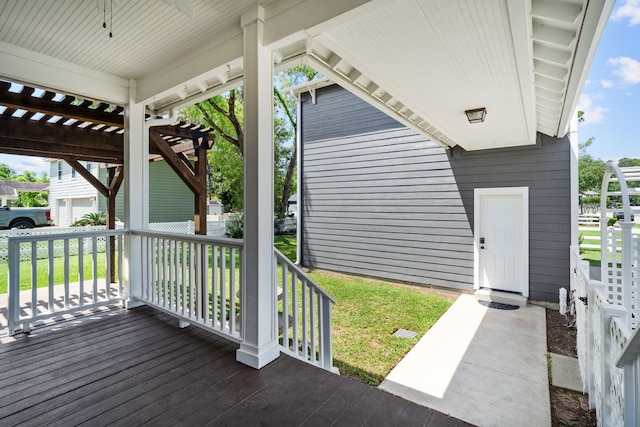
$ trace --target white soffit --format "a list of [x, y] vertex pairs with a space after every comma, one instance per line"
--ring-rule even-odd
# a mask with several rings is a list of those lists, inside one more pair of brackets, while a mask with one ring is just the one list
[[[583, 87], [580, 78], [590, 63], [587, 53], [576, 56], [579, 37], [583, 49], [593, 54], [601, 33], [593, 28], [584, 28], [586, 0], [558, 1], [554, 0], [471, 2], [463, 0], [440, 1], [398, 0], [333, 28], [316, 33], [308, 48], [313, 64], [336, 81], [383, 110], [395, 111], [396, 118], [432, 137], [435, 141], [448, 146], [458, 145], [467, 150], [472, 150], [534, 144], [536, 131], [553, 136], [563, 136], [563, 115], [576, 104], [577, 93], [568, 94], [568, 88]], [[484, 124], [469, 124], [463, 111], [484, 106], [488, 112]], [[592, 8], [593, 17], [601, 23], [606, 22], [610, 9], [603, 11], [602, 3], [613, 4], [604, 0]]]
[[[468, 150], [531, 144], [535, 142], [525, 118], [506, 1], [472, 2], [464, 0], [452, 0], [444, 2], [427, 2], [416, 0], [400, 0], [318, 35], [317, 41], [331, 50], [329, 57], [319, 49], [313, 53], [335, 69], [351, 73], [350, 66], [363, 74], [377, 86], [371, 95], [400, 110], [406, 110], [415, 122], [434, 138], [449, 146], [459, 145]], [[488, 112], [485, 123], [470, 125], [463, 111], [484, 106]]]
[[[615, 0], [500, 0], [482, 1], [454, 0], [312, 0], [193, 0], [194, 12], [192, 19], [160, 0], [114, 0], [113, 39], [101, 28], [103, 17], [96, 0], [0, 0], [0, 72], [15, 79], [24, 78], [27, 82], [75, 94], [71, 87], [81, 85], [80, 95], [107, 100], [110, 92], [119, 102], [127, 97], [127, 82], [135, 83], [137, 102], [145, 102], [152, 112], [162, 112], [210, 97], [243, 83], [241, 13], [261, 3], [266, 9], [265, 41], [273, 51], [276, 70], [305, 61], [362, 98], [445, 146], [459, 145], [468, 150], [534, 144], [536, 130], [552, 136], [563, 135]], [[470, 125], [463, 111], [484, 106], [488, 112], [485, 123]], [[94, 82], [102, 88], [91, 90]], [[20, 67], [29, 73], [19, 74]]]

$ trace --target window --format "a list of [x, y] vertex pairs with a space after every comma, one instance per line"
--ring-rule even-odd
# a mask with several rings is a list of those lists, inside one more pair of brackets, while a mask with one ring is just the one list
[[89, 162], [86, 163], [86, 168], [88, 172], [91, 172], [92, 164]]
[[59, 160], [57, 163], [57, 180], [60, 181], [62, 180], [62, 161]]
[[76, 178], [76, 170], [73, 168], [71, 168], [71, 178], [74, 179]]

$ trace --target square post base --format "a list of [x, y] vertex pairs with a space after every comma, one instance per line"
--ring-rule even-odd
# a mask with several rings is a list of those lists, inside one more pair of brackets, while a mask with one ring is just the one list
[[280, 354], [280, 349], [277, 341], [274, 341], [260, 348], [242, 343], [236, 353], [236, 359], [237, 361], [258, 370], [278, 358]]

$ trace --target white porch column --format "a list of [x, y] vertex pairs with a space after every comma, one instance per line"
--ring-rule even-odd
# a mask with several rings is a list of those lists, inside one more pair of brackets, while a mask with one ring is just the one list
[[244, 270], [245, 291], [242, 296], [243, 300], [242, 323], [244, 340], [236, 354], [237, 361], [258, 369], [277, 358], [280, 353], [277, 338], [276, 311], [276, 296], [274, 279], [273, 224], [273, 149], [273, 65], [272, 52], [263, 45], [264, 9], [258, 6], [242, 14], [241, 23], [244, 30], [244, 168]]
[[[145, 105], [135, 104], [136, 94], [135, 81], [130, 79], [130, 89], [129, 102], [125, 110], [124, 166], [125, 176], [125, 229], [144, 229], [148, 222], [148, 149], [149, 145], [148, 134], [145, 135]], [[131, 308], [142, 304], [131, 298], [142, 294], [142, 277], [141, 240], [140, 236], [126, 236], [124, 248], [124, 288], [125, 296], [123, 303], [126, 308]]]

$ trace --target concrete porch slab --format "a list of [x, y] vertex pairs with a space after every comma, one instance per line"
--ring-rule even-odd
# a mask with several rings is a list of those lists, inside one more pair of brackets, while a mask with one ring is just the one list
[[481, 301], [492, 302], [503, 304], [507, 304], [516, 306], [523, 307], [527, 305], [527, 298], [521, 295], [508, 292], [505, 292], [488, 289], [478, 289], [474, 294], [477, 300]]
[[513, 310], [492, 309], [480, 304], [473, 295], [463, 294], [392, 371], [379, 387], [389, 392], [479, 426], [502, 426], [525, 425], [547, 426], [551, 423], [548, 383], [545, 310], [541, 307], [528, 306]]

